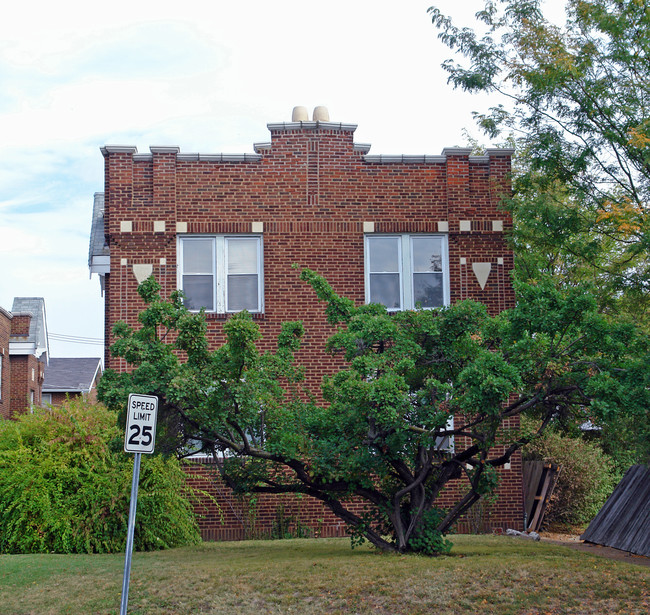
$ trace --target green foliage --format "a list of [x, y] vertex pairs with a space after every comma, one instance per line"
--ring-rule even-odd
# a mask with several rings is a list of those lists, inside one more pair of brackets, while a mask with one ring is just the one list
[[[104, 553], [124, 550], [126, 539], [133, 458], [122, 451], [122, 436], [117, 426], [116, 415], [102, 406], [75, 399], [67, 402], [60, 408], [34, 409], [34, 413], [22, 415], [14, 421], [0, 421], [0, 553]], [[134, 544], [136, 550], [150, 550], [197, 543], [198, 535], [183, 472], [175, 460], [146, 456], [142, 461]]]
[[[300, 275], [326, 304], [333, 330], [326, 349], [346, 364], [322, 383], [322, 401], [302, 385], [302, 371], [292, 363], [303, 332], [301, 323], [284, 323], [275, 353], [258, 351], [259, 328], [246, 311], [232, 316], [224, 324], [226, 343], [208, 351], [203, 314], [191, 314], [174, 298], [165, 302], [157, 293], [155, 282], [149, 280], [140, 292], [149, 303], [140, 317], [139, 331], [116, 325], [115, 355], [129, 357], [131, 371], [120, 374], [106, 373], [99, 387], [102, 400], [120, 409], [130, 391], [158, 395], [166, 440], [182, 455], [199, 443], [205, 451], [215, 454], [223, 480], [238, 493], [288, 493], [309, 495], [322, 501], [350, 527], [354, 545], [365, 539], [380, 549], [431, 554], [450, 548], [444, 537], [476, 502], [489, 500], [498, 482], [497, 469], [535, 435], [502, 428], [505, 421], [523, 414], [539, 418], [541, 431], [552, 422], [568, 425], [584, 419], [586, 410], [598, 417], [625, 411], [640, 412], [649, 389], [648, 337], [630, 325], [613, 323], [598, 313], [595, 301], [578, 288], [561, 289], [544, 279], [535, 285], [517, 283], [518, 307], [493, 318], [480, 303], [465, 301], [440, 309], [389, 313], [381, 305], [360, 305], [338, 297], [326, 281], [313, 271], [306, 270]], [[462, 494], [443, 514], [438, 509], [440, 494], [451, 481], [456, 481]], [[353, 499], [364, 502], [365, 512], [360, 514], [348, 504]]]
[[409, 539], [409, 547], [414, 551], [426, 555], [431, 556], [449, 553], [453, 545], [451, 541], [445, 538], [438, 528], [445, 515], [444, 511], [435, 508], [431, 508], [422, 515], [422, 519], [416, 530]]
[[284, 503], [280, 503], [276, 508], [270, 534], [271, 539], [307, 538], [313, 536], [313, 531], [302, 523], [299, 512], [290, 512], [287, 508]]
[[648, 204], [650, 200], [650, 117], [647, 102], [650, 91], [650, 65], [647, 60], [650, 43], [650, 13], [646, 2], [637, 0], [567, 0], [565, 23], [559, 24], [544, 17], [542, 0], [485, 0], [484, 9], [476, 15], [476, 29], [458, 26], [434, 7], [429, 10], [440, 38], [462, 61], [447, 60], [444, 65], [454, 86], [470, 92], [485, 91], [501, 97], [502, 103], [483, 114], [476, 114], [479, 125], [492, 138], [503, 133], [514, 139], [519, 152], [513, 178], [514, 196], [507, 203], [513, 215], [517, 266], [523, 279], [536, 279], [543, 273], [554, 275], [559, 284], [580, 285], [592, 283], [602, 309], [617, 315], [628, 315], [650, 328], [650, 276]]
[[[505, 103], [475, 116], [481, 128], [492, 138], [503, 134], [517, 150], [513, 172], [513, 195], [504, 195], [504, 205], [512, 214], [513, 226], [511, 234], [517, 278], [531, 283], [549, 280], [559, 288], [589, 289], [597, 300], [599, 311], [621, 321], [633, 322], [650, 332], [650, 217], [650, 115], [647, 102], [650, 91], [650, 65], [647, 60], [650, 43], [650, 12], [645, 0], [569, 0], [566, 4], [566, 22], [561, 24], [545, 18], [542, 0], [486, 0], [477, 17], [476, 29], [458, 26], [434, 7], [429, 10], [441, 40], [462, 59], [458, 64], [449, 59], [444, 65], [454, 86], [473, 92], [491, 92]], [[601, 400], [591, 407], [591, 418], [603, 429], [602, 447], [614, 456], [620, 468], [650, 460], [650, 401], [640, 388], [641, 399], [631, 399], [631, 412], [620, 412], [628, 385], [606, 373], [592, 380], [591, 390], [616, 402], [611, 406]], [[630, 366], [623, 377], [630, 377], [636, 370]]]
[[613, 460], [596, 445], [579, 438], [565, 436], [554, 430], [549, 430], [540, 437], [527, 445], [524, 451], [526, 458], [550, 461], [562, 467], [556, 485], [545, 514], [545, 524], [552, 526], [565, 526], [585, 525], [593, 519], [612, 492], [621, 476], [616, 472]]

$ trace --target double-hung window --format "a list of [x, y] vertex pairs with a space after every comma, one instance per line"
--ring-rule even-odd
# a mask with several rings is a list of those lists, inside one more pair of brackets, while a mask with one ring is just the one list
[[397, 234], [393, 235], [365, 235], [365, 274], [366, 302], [371, 303], [381, 303], [390, 311], [407, 309], [440, 307], [449, 304], [447, 237], [443, 235]]
[[251, 312], [261, 312], [263, 300], [262, 257], [262, 237], [257, 235], [230, 236], [222, 235], [179, 236], [179, 287], [185, 295], [185, 306], [192, 311], [197, 311], [203, 308], [208, 312], [226, 313], [247, 310]]

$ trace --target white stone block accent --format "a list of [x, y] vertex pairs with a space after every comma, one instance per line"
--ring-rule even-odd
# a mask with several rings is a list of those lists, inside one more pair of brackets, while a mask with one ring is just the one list
[[502, 232], [503, 230], [503, 221], [501, 220], [493, 220], [492, 223], [492, 230], [498, 232]]
[[504, 265], [504, 258], [502, 257], [498, 257], [497, 262], [498, 265]]
[[438, 221], [437, 226], [438, 224], [438, 231], [441, 232], [449, 232], [449, 225], [448, 221]]
[[264, 229], [264, 223], [262, 222], [252, 222], [251, 225], [251, 232], [254, 233], [262, 233]]
[[167, 259], [163, 257], [161, 258], [160, 259], [159, 263], [161, 266], [165, 266], [167, 263]]
[[467, 258], [465, 257], [460, 257], [460, 265], [466, 265], [467, 263]]
[[128, 259], [126, 258], [121, 258], [120, 264], [122, 265], [120, 266], [127, 266], [128, 262]]
[[459, 230], [462, 232], [467, 232], [471, 231], [471, 221], [469, 220], [463, 220], [459, 221]]
[[179, 233], [187, 233], [188, 231], [188, 223], [186, 222], [177, 222], [176, 225], [176, 232]]
[[156, 233], [165, 232], [166, 228], [166, 224], [165, 221], [154, 221], [154, 232]]
[[364, 221], [363, 224], [363, 232], [366, 233], [374, 233], [375, 231], [375, 225], [374, 221]]
[[120, 222], [120, 232], [127, 233], [133, 232], [132, 231], [132, 225], [133, 225], [132, 221], [124, 220]]

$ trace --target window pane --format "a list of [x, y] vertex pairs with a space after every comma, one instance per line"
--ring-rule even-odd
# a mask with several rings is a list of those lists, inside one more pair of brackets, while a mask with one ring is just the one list
[[[443, 437], [437, 437], [435, 443], [435, 448], [439, 450], [444, 450], [454, 452], [454, 435], [448, 435]], [[454, 430], [454, 417], [450, 416], [445, 427], [446, 430]]]
[[227, 311], [240, 311], [245, 309], [251, 311], [258, 311], [259, 307], [258, 302], [258, 275], [228, 275], [227, 306]]
[[369, 272], [399, 272], [399, 238], [395, 237], [368, 237], [369, 267]]
[[442, 239], [435, 237], [412, 237], [413, 267], [414, 272], [422, 272], [431, 271], [442, 272], [442, 253], [441, 249]]
[[199, 310], [203, 307], [208, 311], [214, 311], [213, 296], [213, 279], [211, 275], [191, 275], [193, 276], [183, 275], [183, 291], [186, 296], [184, 303], [185, 307], [190, 310]]
[[232, 238], [227, 240], [228, 252], [228, 274], [257, 274], [258, 250], [259, 240], [256, 238]]
[[400, 302], [399, 274], [370, 274], [370, 302], [382, 304], [390, 309], [398, 309], [401, 307]]
[[414, 307], [419, 304], [422, 308], [442, 307], [443, 303], [443, 294], [442, 275], [434, 273], [417, 273], [413, 275], [414, 298]]
[[182, 239], [183, 253], [183, 274], [200, 273], [212, 273], [214, 260], [213, 253], [213, 239]]

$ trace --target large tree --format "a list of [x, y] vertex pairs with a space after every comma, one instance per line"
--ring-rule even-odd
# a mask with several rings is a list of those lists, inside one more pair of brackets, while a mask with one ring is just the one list
[[[344, 366], [324, 382], [321, 396], [302, 391], [301, 370], [293, 362], [303, 332], [301, 323], [285, 323], [274, 352], [258, 352], [259, 328], [246, 312], [234, 315], [223, 324], [227, 342], [213, 351], [207, 346], [205, 317], [186, 311], [179, 292], [166, 301], [159, 296], [159, 285], [150, 277], [138, 290], [148, 306], [140, 315], [138, 330], [118, 323], [113, 353], [129, 361], [130, 371], [118, 374], [107, 370], [100, 384], [101, 398], [111, 406], [124, 409], [128, 392], [150, 393], [160, 397], [160, 427], [166, 446], [182, 455], [199, 448], [214, 454], [225, 482], [244, 492], [305, 494], [319, 499], [348, 524], [355, 537], [364, 538], [383, 550], [435, 553], [449, 548], [443, 536], [472, 505], [493, 489], [498, 479], [496, 469], [533, 436], [513, 428], [512, 416], [536, 414], [543, 430], [553, 418], [583, 420], [586, 408], [602, 414], [644, 408], [650, 389], [647, 339], [637, 334], [632, 325], [614, 325], [598, 314], [593, 300], [576, 288], [563, 293], [550, 285], [520, 285], [518, 307], [492, 318], [481, 304], [466, 301], [441, 309], [389, 313], [380, 305], [359, 305], [338, 296], [324, 279], [308, 269], [300, 274], [326, 305], [326, 315], [334, 330], [327, 347]], [[439, 504], [441, 493], [455, 479], [461, 487], [456, 503], [442, 511]], [[366, 504], [366, 513], [360, 514], [350, 503], [352, 497]]]
[[444, 63], [453, 85], [469, 92], [490, 92], [503, 103], [477, 116], [480, 125], [493, 138], [502, 133], [515, 139], [520, 150], [514, 185], [515, 195], [511, 202], [520, 269], [531, 277], [538, 277], [540, 270], [551, 272], [566, 285], [594, 281], [602, 308], [612, 313], [629, 314], [650, 324], [649, 200], [650, 196], [650, 6], [646, 0], [567, 0], [565, 23], [557, 24], [543, 15], [549, 8], [540, 0], [485, 0], [473, 28], [459, 26], [433, 6], [429, 9], [442, 41], [461, 58], [460, 63], [450, 60]]

